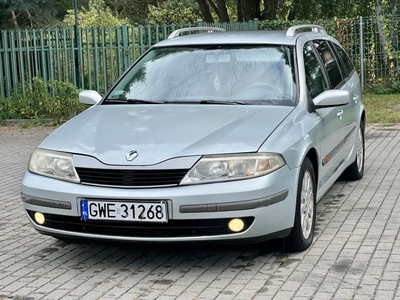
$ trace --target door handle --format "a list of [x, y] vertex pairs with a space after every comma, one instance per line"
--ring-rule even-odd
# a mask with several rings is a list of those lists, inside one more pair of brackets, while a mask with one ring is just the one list
[[344, 111], [343, 110], [339, 110], [337, 113], [337, 117], [339, 117], [340, 121], [342, 119]]
[[356, 104], [358, 101], [359, 96], [356, 94], [354, 94], [353, 96], [353, 100]]

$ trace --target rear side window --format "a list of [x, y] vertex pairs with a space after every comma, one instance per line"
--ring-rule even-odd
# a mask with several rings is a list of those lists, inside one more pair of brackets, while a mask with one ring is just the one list
[[339, 65], [334, 55], [332, 50], [329, 45], [327, 41], [321, 40], [317, 40], [319, 41], [313, 41], [314, 45], [320, 56], [327, 72], [328, 77], [332, 88], [336, 88], [342, 81], [342, 76]]
[[343, 48], [338, 45], [334, 43], [332, 43], [334, 46], [343, 63], [343, 65], [346, 77], [352, 76], [351, 75], [355, 68], [350, 58]]
[[315, 54], [311, 45], [307, 43], [304, 47], [303, 51], [305, 67], [306, 83], [312, 99], [314, 98], [327, 89], [326, 83], [321, 66]]

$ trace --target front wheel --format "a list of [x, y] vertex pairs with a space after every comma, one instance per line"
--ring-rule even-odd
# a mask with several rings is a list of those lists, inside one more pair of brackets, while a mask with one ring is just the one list
[[315, 172], [312, 164], [309, 158], [306, 158], [301, 167], [298, 184], [295, 216], [294, 225], [289, 236], [285, 240], [285, 245], [287, 250], [294, 252], [304, 251], [312, 244], [314, 233], [316, 217], [316, 187]]

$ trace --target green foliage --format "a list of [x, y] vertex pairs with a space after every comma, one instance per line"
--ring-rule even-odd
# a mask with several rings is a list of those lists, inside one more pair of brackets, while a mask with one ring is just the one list
[[149, 5], [149, 11], [147, 21], [150, 24], [192, 24], [197, 22], [197, 19], [201, 18], [201, 16], [197, 10], [192, 6], [184, 2], [176, 0], [167, 0], [159, 6]]
[[56, 12], [53, 6], [46, 0], [0, 0], [0, 22], [1, 28], [8, 29], [30, 28], [37, 27], [45, 27], [54, 22]]
[[379, 95], [399, 94], [400, 94], [400, 81], [395, 81], [385, 84], [382, 83], [381, 80], [377, 80], [379, 81], [371, 84], [367, 87], [369, 92]]
[[335, 36], [335, 33], [339, 30], [341, 26], [340, 24], [340, 20], [308, 20], [304, 19], [300, 20], [299, 19], [293, 20], [287, 20], [280, 19], [276, 20], [263, 20], [258, 22], [259, 30], [285, 30], [294, 25], [311, 24], [320, 25], [324, 27], [329, 34]]
[[58, 123], [65, 121], [71, 118], [84, 110], [85, 108], [78, 100], [78, 95], [79, 91], [75, 86], [70, 83], [53, 80], [46, 83], [42, 78], [34, 78], [32, 84], [25, 87], [25, 98], [22, 94], [22, 92], [13, 94], [8, 98], [0, 98], [0, 120], [9, 119], [33, 119], [37, 120], [46, 119], [52, 119]]
[[[73, 10], [74, 8], [74, 0], [47, 0], [49, 4], [53, 6], [56, 11], [56, 15], [60, 22], [61, 21], [62, 21], [67, 13], [68, 10]], [[79, 5], [79, 8], [84, 7], [88, 7], [88, 0], [77, 0], [77, 4]]]
[[131, 24], [146, 24], [146, 19], [148, 12], [148, 3], [151, 3], [152, 1], [144, 3], [142, 0], [105, 0], [106, 5], [110, 7], [114, 14], [122, 18], [129, 20]]
[[306, 20], [284, 20], [281, 19], [277, 20], [267, 20], [259, 21], [258, 26], [259, 26], [259, 30], [285, 30], [289, 28], [291, 26], [302, 24], [309, 24], [314, 23]]
[[44, 0], [0, 0], [0, 4], [5, 5], [6, 8], [11, 11], [26, 11], [37, 8], [38, 7], [45, 4], [47, 2]]
[[[89, 0], [88, 8], [83, 7], [79, 10], [78, 15], [78, 25], [82, 28], [97, 27], [120, 26], [124, 23], [129, 24], [128, 20], [114, 15], [109, 7], [105, 5], [104, 0]], [[66, 25], [72, 27], [75, 23], [75, 15], [74, 10], [68, 10], [66, 16], [65, 14], [64, 22]]]

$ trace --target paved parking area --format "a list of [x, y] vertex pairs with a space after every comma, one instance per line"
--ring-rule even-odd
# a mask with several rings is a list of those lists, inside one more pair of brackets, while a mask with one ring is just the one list
[[20, 182], [31, 151], [54, 129], [48, 128], [35, 128], [25, 129], [0, 127], [0, 299], [221, 299], [400, 299], [400, 242], [399, 237], [400, 215], [400, 130], [379, 129], [368, 127], [366, 135], [366, 173], [363, 179], [357, 182], [338, 182], [318, 205], [316, 238], [310, 249], [302, 253], [292, 254], [286, 253], [279, 241], [255, 245], [232, 246], [174, 246], [103, 243], [70, 243], [41, 235], [32, 229], [25, 217], [20, 198]]

